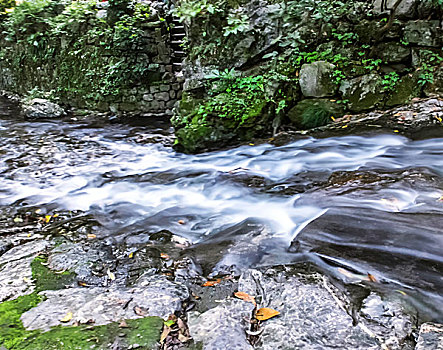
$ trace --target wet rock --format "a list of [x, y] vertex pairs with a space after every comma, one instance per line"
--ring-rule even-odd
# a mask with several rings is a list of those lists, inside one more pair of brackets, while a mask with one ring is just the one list
[[31, 100], [24, 103], [22, 107], [23, 108], [23, 112], [26, 117], [30, 119], [60, 118], [66, 114], [63, 108], [56, 104], [45, 99], [36, 98]]
[[248, 321], [252, 315], [253, 305], [240, 300], [236, 300], [229, 298], [220, 302], [220, 305], [203, 313], [193, 312], [189, 312], [188, 324], [191, 336], [197, 344], [202, 342], [202, 349], [207, 350], [231, 349], [234, 350], [253, 350], [254, 348], [248, 343], [245, 332], [250, 326]]
[[443, 325], [439, 324], [431, 323], [425, 323], [421, 325], [419, 336], [415, 350], [443, 350]]
[[17, 297], [31, 293], [34, 289], [32, 282], [32, 273], [30, 264], [34, 258], [27, 258], [7, 263], [0, 268], [0, 302], [17, 298]]
[[409, 343], [409, 339], [412, 333], [415, 322], [414, 318], [412, 316], [405, 313], [400, 303], [394, 300], [390, 300], [387, 298], [383, 299], [378, 295], [372, 292], [363, 302], [362, 308], [360, 313], [364, 317], [371, 323], [371, 331], [377, 334], [378, 337], [382, 338], [389, 349], [405, 349], [408, 345], [411, 349], [413, 346]]
[[335, 288], [327, 282], [327, 279], [316, 273], [307, 275], [270, 269], [263, 273], [256, 270], [250, 270], [243, 275], [239, 282], [239, 290], [244, 291], [251, 295], [259, 296], [257, 300], [261, 297], [260, 307], [269, 307], [279, 311], [281, 315], [268, 320], [262, 324], [263, 331], [257, 349], [269, 350], [274, 349], [334, 348], [349, 349], [378, 349], [377, 341], [364, 332], [361, 328], [353, 326], [353, 321], [333, 295]]
[[[36, 307], [23, 314], [21, 318], [24, 326], [28, 329], [42, 329], [47, 330], [51, 327], [59, 325], [72, 325], [76, 322], [85, 323], [92, 322], [96, 325], [101, 325], [116, 322], [122, 319], [133, 319], [148, 316], [158, 316], [166, 319], [169, 315], [182, 310], [182, 302], [189, 297], [186, 287], [177, 283], [169, 281], [163, 276], [153, 276], [140, 279], [135, 288], [75, 288], [53, 291], [45, 291], [40, 293], [47, 299]], [[74, 313], [71, 321], [63, 323], [60, 320], [70, 312]]]
[[0, 258], [0, 265], [6, 263], [19, 260], [23, 258], [29, 257], [33, 257], [37, 256], [40, 252], [44, 251], [49, 244], [47, 241], [39, 240], [37, 241], [32, 241], [15, 247], [11, 249], [4, 254]]
[[348, 100], [348, 108], [353, 111], [358, 112], [373, 108], [382, 101], [384, 96], [382, 92], [382, 78], [377, 74], [369, 74], [349, 80], [344, 80], [339, 89], [342, 94], [344, 100]]
[[319, 61], [309, 64], [305, 64], [301, 67], [300, 74], [300, 84], [301, 90], [304, 96], [309, 97], [321, 97], [330, 96], [334, 95], [337, 90], [337, 86], [333, 80], [332, 76], [335, 66], [329, 62], [323, 61]]

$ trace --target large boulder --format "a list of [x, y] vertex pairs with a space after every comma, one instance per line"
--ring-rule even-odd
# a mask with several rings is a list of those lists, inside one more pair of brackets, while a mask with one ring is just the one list
[[335, 67], [334, 65], [328, 62], [324, 61], [319, 61], [309, 64], [305, 64], [301, 67], [300, 74], [300, 84], [301, 90], [304, 96], [309, 97], [321, 97], [330, 96], [334, 95], [337, 90], [337, 86], [332, 78]]
[[331, 117], [338, 118], [344, 115], [344, 107], [327, 99], [305, 99], [300, 102], [288, 112], [288, 116], [293, 124], [299, 129], [305, 130], [325, 125], [332, 121]]
[[376, 50], [377, 56], [381, 59], [386, 63], [398, 63], [407, 61], [410, 57], [411, 53], [411, 49], [402, 45], [402, 44], [394, 42], [385, 42], [377, 46]]
[[372, 73], [349, 80], [344, 80], [340, 86], [339, 90], [342, 93], [343, 99], [348, 100], [348, 108], [353, 111], [358, 112], [370, 109], [376, 107], [383, 99], [383, 86], [381, 77], [374, 73]]
[[[413, 18], [415, 15], [416, 4], [420, 2], [419, 0], [403, 0], [397, 8], [396, 13], [398, 17], [409, 18]], [[391, 9], [398, 0], [387, 0], [386, 6], [382, 8], [382, 0], [375, 0], [373, 4], [373, 10], [376, 15], [380, 15], [389, 14]]]
[[424, 20], [420, 20], [418, 21], [411, 21], [407, 22], [404, 28], [404, 40], [410, 44], [414, 44], [419, 46], [434, 47], [439, 47], [441, 44], [441, 30], [439, 27], [439, 21], [435, 20], [430, 21]]
[[31, 119], [38, 119], [59, 118], [66, 114], [65, 110], [57, 104], [45, 99], [36, 98], [25, 102], [22, 107], [25, 117]]

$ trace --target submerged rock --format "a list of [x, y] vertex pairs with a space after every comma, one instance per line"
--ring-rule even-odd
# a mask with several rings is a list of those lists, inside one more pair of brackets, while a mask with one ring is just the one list
[[32, 119], [60, 118], [66, 114], [65, 110], [57, 104], [45, 99], [36, 98], [31, 100], [24, 103], [22, 107], [25, 117]]

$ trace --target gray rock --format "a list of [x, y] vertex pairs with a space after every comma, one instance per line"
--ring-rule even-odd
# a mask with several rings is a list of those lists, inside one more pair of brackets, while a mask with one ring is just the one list
[[24, 103], [22, 107], [23, 108], [23, 112], [26, 117], [30, 119], [58, 118], [64, 116], [66, 113], [63, 108], [56, 104], [45, 99], [36, 98], [31, 100]]
[[[182, 309], [182, 302], [190, 296], [185, 286], [169, 281], [163, 276], [154, 276], [141, 279], [135, 288], [103, 288], [99, 287], [89, 288], [75, 288], [53, 291], [45, 291], [40, 293], [47, 299], [37, 306], [24, 313], [21, 317], [24, 326], [28, 329], [40, 329], [47, 330], [51, 327], [59, 325], [72, 325], [76, 322], [85, 323], [93, 319], [95, 325], [101, 325], [125, 319], [134, 319], [146, 316], [158, 316], [164, 318]], [[59, 321], [69, 312], [73, 313], [72, 321], [63, 323]]]
[[371, 324], [371, 331], [377, 334], [378, 337], [384, 339], [384, 343], [388, 346], [389, 349], [403, 349], [407, 342], [408, 337], [412, 334], [413, 328], [415, 321], [411, 315], [405, 314], [401, 305], [399, 302], [393, 300], [383, 299], [378, 295], [372, 292], [363, 302], [361, 311], [361, 315], [367, 319]]
[[188, 324], [191, 336], [196, 343], [203, 343], [203, 350], [210, 350], [230, 349], [234, 350], [253, 350], [254, 348], [248, 343], [245, 332], [250, 326], [248, 320], [250, 319], [254, 306], [250, 303], [230, 298], [221, 302], [220, 305], [201, 314], [194, 312], [189, 312]]
[[348, 108], [353, 111], [358, 112], [373, 108], [383, 100], [384, 95], [382, 92], [383, 86], [381, 77], [374, 73], [348, 80], [343, 81], [339, 89], [344, 99], [349, 101]]
[[46, 241], [38, 240], [36, 241], [32, 241], [15, 247], [11, 249], [4, 254], [0, 258], [0, 265], [5, 263], [19, 260], [24, 258], [37, 256], [41, 252], [50, 244]]
[[388, 42], [386, 43], [382, 43], [376, 47], [377, 56], [382, 59], [386, 63], [398, 63], [403, 62], [408, 60], [411, 54], [410, 48], [406, 47], [399, 43], [393, 42]]
[[[415, 17], [415, 11], [416, 5], [421, 1], [415, 0], [403, 0], [397, 9], [396, 13], [398, 17], [411, 18]], [[387, 9], [382, 10], [381, 6], [382, 4], [382, 0], [375, 0], [373, 4], [373, 10], [376, 15], [386, 14], [390, 13], [389, 9], [391, 9], [397, 0], [388, 0], [386, 5]]]
[[421, 325], [421, 326], [418, 340], [416, 346], [415, 350], [443, 350], [443, 325], [439, 324], [431, 323], [425, 323]]
[[404, 28], [404, 40], [410, 44], [414, 44], [419, 46], [438, 47], [441, 42], [441, 31], [439, 28], [439, 21], [432, 21], [420, 20], [418, 21], [411, 21], [407, 22]]
[[105, 9], [104, 9], [97, 11], [96, 16], [99, 19], [106, 19], [107, 17], [107, 10]]
[[35, 289], [31, 282], [32, 277], [32, 273], [30, 265], [33, 259], [34, 258], [29, 258], [7, 263], [0, 268], [0, 302], [7, 300], [13, 299], [30, 293]]
[[168, 92], [161, 92], [154, 94], [154, 99], [160, 101], [167, 101], [171, 98], [170, 97]]
[[322, 61], [318, 61], [310, 64], [305, 64], [301, 67], [300, 74], [300, 84], [301, 90], [304, 96], [309, 97], [321, 97], [330, 96], [334, 95], [337, 90], [337, 85], [333, 82], [332, 76], [335, 66], [328, 62]]

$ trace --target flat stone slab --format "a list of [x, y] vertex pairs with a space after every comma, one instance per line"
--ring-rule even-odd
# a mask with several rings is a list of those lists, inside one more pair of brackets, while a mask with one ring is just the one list
[[[165, 319], [171, 314], [182, 309], [182, 302], [189, 297], [188, 290], [183, 286], [177, 283], [169, 281], [163, 276], [154, 276], [143, 279], [135, 288], [75, 288], [53, 291], [44, 291], [40, 293], [47, 298], [36, 307], [24, 313], [21, 318], [24, 326], [30, 330], [36, 329], [49, 330], [52, 326], [65, 325], [72, 325], [76, 323], [94, 323], [94, 325], [101, 325], [119, 321], [123, 319], [134, 319], [149, 316], [158, 316]], [[59, 321], [72, 312], [72, 319], [67, 322]]]

